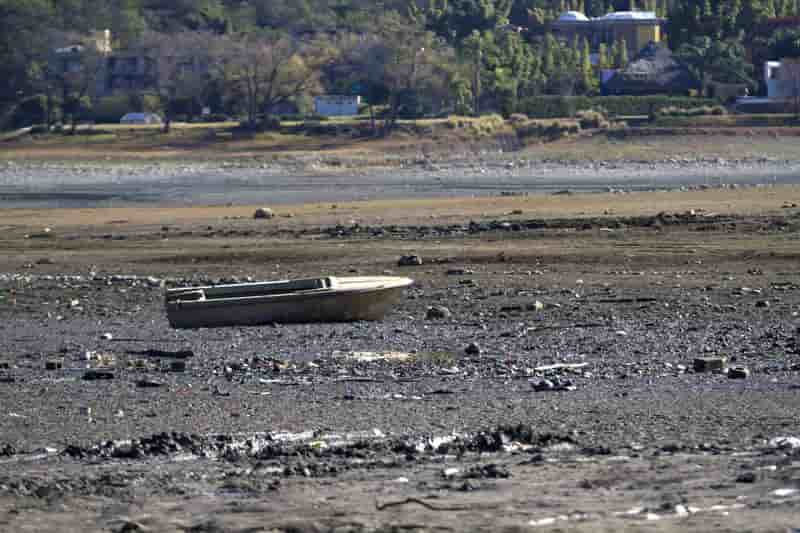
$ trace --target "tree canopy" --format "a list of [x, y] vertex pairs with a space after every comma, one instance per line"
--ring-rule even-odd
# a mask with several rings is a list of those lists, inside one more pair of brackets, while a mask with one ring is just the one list
[[[88, 35], [93, 31], [110, 29], [114, 50], [131, 47], [154, 35], [162, 36], [159, 55], [166, 56], [171, 42], [190, 42], [189, 33], [204, 35], [202, 41], [259, 39], [304, 52], [293, 55], [292, 63], [303, 71], [314, 70], [309, 87], [334, 92], [358, 85], [369, 102], [400, 103], [395, 111], [414, 107], [420, 109], [455, 108], [476, 113], [490, 109], [510, 112], [518, 99], [541, 94], [592, 94], [598, 91], [597, 71], [591, 63], [596, 56], [603, 67], [620, 67], [628, 61], [628, 51], [623, 42], [609, 43], [592, 50], [588, 41], [565, 42], [548, 34], [548, 24], [566, 10], [581, 11], [593, 17], [617, 10], [651, 10], [667, 18], [668, 45], [698, 74], [718, 81], [750, 83], [762, 60], [800, 56], [798, 28], [773, 32], [765, 22], [774, 17], [791, 17], [800, 14], [800, 0], [384, 0], [85, 0], [0, 0], [0, 74], [5, 82], [0, 87], [0, 111], [24, 98], [56, 91], [47, 65], [57, 44], [55, 36]], [[213, 92], [218, 101], [226, 99], [220, 78], [193, 79], [171, 72], [173, 94], [196, 100]], [[72, 110], [80, 110], [87, 90], [73, 87], [62, 94]], [[325, 40], [325, 46], [312, 50], [298, 44]], [[409, 71], [416, 77], [408, 87], [399, 87], [398, 80], [409, 81]], [[218, 87], [213, 91], [198, 87], [199, 82]], [[260, 106], [274, 97], [262, 97]]]

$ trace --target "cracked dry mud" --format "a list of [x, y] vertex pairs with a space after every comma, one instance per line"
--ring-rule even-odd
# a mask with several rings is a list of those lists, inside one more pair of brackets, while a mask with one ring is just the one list
[[[303, 531], [510, 530], [784, 531], [800, 525], [800, 242], [798, 209], [781, 209], [781, 202], [798, 197], [795, 188], [779, 189], [774, 211], [758, 215], [690, 213], [612, 217], [563, 216], [556, 220], [493, 218], [434, 225], [422, 218], [412, 223], [330, 226], [295, 220], [296, 228], [278, 230], [252, 221], [188, 222], [165, 229], [158, 225], [107, 224], [54, 228], [51, 235], [36, 237], [34, 226], [7, 224], [2, 245], [11, 252], [0, 261], [0, 517], [1, 531]], [[163, 285], [236, 279], [382, 273], [388, 270], [417, 280], [383, 322], [291, 325], [185, 331], [170, 330], [163, 312]], [[748, 368], [746, 379], [694, 370], [693, 360], [724, 357], [727, 365]], [[398, 257], [414, 253], [424, 259], [421, 266], [397, 267]], [[450, 309], [442, 318], [425, 318], [433, 305]], [[570, 385], [553, 391], [534, 386], [543, 380]], [[85, 380], [88, 366], [111, 379]]]

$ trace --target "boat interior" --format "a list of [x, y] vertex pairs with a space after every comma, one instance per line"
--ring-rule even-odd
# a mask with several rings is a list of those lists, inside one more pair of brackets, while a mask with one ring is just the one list
[[314, 290], [329, 289], [335, 287], [333, 278], [314, 278], [268, 282], [262, 282], [180, 288], [166, 290], [166, 302], [189, 301], [197, 301], [270, 295], [283, 294]]

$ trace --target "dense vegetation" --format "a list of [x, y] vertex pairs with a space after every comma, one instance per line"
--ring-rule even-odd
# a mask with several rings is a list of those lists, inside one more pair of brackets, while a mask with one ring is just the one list
[[[21, 110], [40, 110], [46, 121], [85, 115], [96, 105], [89, 97], [96, 69], [87, 53], [83, 77], [59, 80], [50, 64], [53, 49], [83, 39], [93, 30], [110, 28], [115, 49], [142, 48], [158, 59], [162, 80], [154, 106], [169, 116], [195, 114], [201, 102], [217, 112], [246, 116], [252, 123], [287, 101], [307, 110], [308, 95], [318, 92], [360, 93], [370, 105], [369, 112], [387, 128], [399, 116], [444, 112], [473, 113], [494, 110], [509, 114], [531, 105], [530, 99], [539, 95], [595, 95], [598, 91], [596, 72], [590, 67], [588, 42], [560, 43], [545, 31], [547, 23], [569, 8], [595, 16], [614, 10], [646, 9], [668, 18], [669, 44], [701, 79], [747, 84], [757, 89], [754, 65], [768, 58], [800, 56], [800, 29], [773, 31], [762, 23], [770, 18], [796, 16], [800, 11], [800, 0], [219, 0], [0, 0], [0, 126]], [[623, 42], [600, 51], [603, 67], [623, 66], [628, 59]], [[188, 75], [176, 59], [176, 50], [202, 58], [202, 80]], [[125, 105], [143, 108], [146, 98], [126, 94]]]

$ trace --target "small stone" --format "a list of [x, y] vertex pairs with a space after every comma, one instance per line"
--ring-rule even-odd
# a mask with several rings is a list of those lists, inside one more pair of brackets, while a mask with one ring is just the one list
[[767, 308], [770, 306], [770, 302], [766, 300], [760, 300], [755, 303], [755, 307], [762, 308]]
[[272, 209], [263, 207], [256, 209], [253, 216], [254, 219], [272, 219], [275, 215]]
[[419, 266], [423, 264], [422, 258], [417, 255], [408, 255], [404, 256], [401, 256], [398, 262], [398, 266]]
[[110, 333], [104, 333], [101, 335], [101, 339], [104, 340], [113, 340], [113, 335]]
[[451, 317], [452, 315], [451, 311], [447, 307], [441, 306], [432, 306], [427, 309], [426, 314], [426, 319], [430, 320], [435, 319], [443, 319]]
[[526, 307], [527, 310], [532, 311], [541, 311], [545, 308], [544, 304], [540, 301], [537, 300], [532, 303], [528, 304]]
[[98, 370], [89, 370], [83, 374], [82, 379], [87, 381], [104, 380], [113, 380], [115, 376], [112, 371]]
[[757, 478], [756, 474], [753, 472], [745, 472], [738, 475], [736, 479], [736, 483], [754, 483]]
[[695, 358], [693, 364], [693, 368], [695, 372], [723, 372], [727, 360], [723, 357], [701, 357], [699, 358]]
[[458, 468], [456, 468], [450, 467], [452, 468], [447, 468], [442, 471], [442, 476], [446, 479], [450, 479], [454, 477], [460, 472]]
[[732, 367], [728, 369], [728, 379], [746, 379], [750, 377], [750, 372], [747, 368], [743, 367]]
[[140, 388], [159, 388], [165, 386], [165, 383], [161, 381], [150, 379], [142, 379], [136, 382], [136, 386]]
[[482, 353], [482, 351], [480, 347], [477, 343], [471, 342], [465, 349], [465, 353], [469, 355], [478, 355]]

